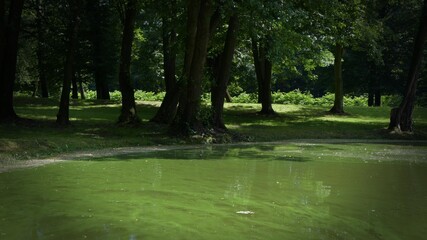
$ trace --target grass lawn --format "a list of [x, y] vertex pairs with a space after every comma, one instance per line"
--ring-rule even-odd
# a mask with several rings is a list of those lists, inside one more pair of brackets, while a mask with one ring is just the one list
[[[55, 125], [56, 114], [58, 110], [57, 101], [49, 99], [17, 98], [15, 102], [17, 112], [19, 116], [36, 120], [34, 123], [21, 125], [0, 125], [0, 160], [6, 161], [20, 159], [43, 158], [70, 152], [121, 147], [140, 146], [172, 145], [193, 143], [195, 142], [172, 137], [167, 134], [167, 127], [147, 122], [156, 112], [159, 102], [138, 102], [138, 113], [143, 122], [139, 127], [123, 127], [115, 124], [120, 110], [120, 105], [114, 102], [84, 101], [79, 100], [71, 103], [70, 116], [73, 124], [68, 127], [59, 127]], [[415, 133], [403, 135], [391, 134], [386, 131], [390, 109], [386, 107], [377, 108], [357, 107], [346, 107], [347, 115], [339, 116], [327, 114], [328, 107], [320, 107], [289, 105], [274, 105], [273, 108], [279, 113], [275, 117], [266, 117], [255, 114], [261, 107], [256, 104], [233, 104], [227, 103], [225, 107], [225, 121], [229, 129], [238, 133], [249, 136], [250, 141], [264, 142], [294, 139], [398, 139], [411, 140], [427, 140], [427, 108], [417, 108], [414, 113]]]

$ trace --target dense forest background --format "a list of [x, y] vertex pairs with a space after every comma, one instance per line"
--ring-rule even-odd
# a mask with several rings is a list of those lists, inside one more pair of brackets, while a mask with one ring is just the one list
[[[212, 125], [219, 129], [226, 129], [221, 116], [224, 99], [244, 93], [256, 95], [262, 106], [261, 114], [274, 114], [271, 104], [271, 92], [287, 92], [297, 90], [320, 97], [328, 93], [335, 93], [335, 101], [331, 112], [344, 113], [342, 99], [343, 95], [367, 97], [369, 106], [381, 106], [381, 95], [393, 95], [404, 96], [411, 60], [423, 10], [423, 0], [310, 1], [306, 0], [280, 1], [250, 0], [246, 1], [201, 0], [39, 0], [13, 1], [1, 0], [2, 47], [8, 41], [7, 28], [14, 28], [19, 34], [15, 77], [12, 91], [43, 98], [61, 98], [61, 107], [57, 122], [69, 123], [67, 113], [69, 97], [82, 98], [91, 91], [96, 92], [96, 98], [108, 100], [112, 91], [119, 90], [122, 94], [122, 110], [119, 119], [122, 123], [138, 121], [134, 106], [134, 90], [153, 92], [166, 92], [162, 106], [152, 120], [175, 124], [178, 129], [184, 128], [201, 129], [201, 122], [199, 117], [202, 93], [210, 93], [212, 110], [210, 115]], [[416, 104], [425, 106], [427, 102], [427, 82], [426, 77], [427, 68], [424, 63], [419, 69]], [[10, 68], [3, 64], [11, 59], [3, 56], [2, 66]], [[19, 15], [19, 23], [13, 21]]]

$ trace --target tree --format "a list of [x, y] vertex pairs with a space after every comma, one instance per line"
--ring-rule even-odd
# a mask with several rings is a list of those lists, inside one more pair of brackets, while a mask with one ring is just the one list
[[47, 48], [46, 50], [45, 32], [43, 24], [44, 13], [43, 8], [43, 0], [36, 0], [35, 6], [36, 8], [36, 17], [37, 39], [37, 58], [39, 79], [39, 83], [41, 91], [41, 96], [48, 99], [49, 95], [46, 72], [46, 54]]
[[301, 74], [297, 67], [310, 65], [307, 69], [312, 68], [313, 65], [317, 65], [323, 54], [318, 48], [318, 44], [313, 38], [313, 34], [309, 31], [313, 28], [310, 24], [310, 18], [304, 9], [297, 4], [301, 1], [253, 1], [245, 5], [247, 13], [250, 17], [246, 18], [245, 32], [250, 40], [250, 46], [252, 53], [258, 87], [258, 100], [263, 107], [259, 113], [265, 115], [275, 115], [275, 111], [272, 107], [272, 84], [278, 83], [279, 77], [291, 79], [293, 74]]
[[225, 131], [226, 129], [223, 118], [223, 112], [224, 100], [226, 96], [226, 92], [231, 73], [232, 62], [236, 44], [237, 40], [238, 22], [238, 14], [236, 9], [232, 9], [233, 12], [229, 19], [228, 23], [228, 27], [222, 52], [215, 58], [214, 65], [214, 78], [212, 83], [211, 96], [211, 108], [212, 114], [211, 123], [214, 128], [221, 131]]
[[180, 82], [182, 89], [179, 100], [178, 110], [172, 125], [173, 129], [183, 134], [187, 135], [193, 132], [204, 132], [204, 127], [199, 116], [201, 104], [202, 84], [203, 71], [206, 60], [208, 44], [210, 32], [210, 22], [215, 8], [212, 0], [200, 1], [202, 0], [190, 0], [187, 9], [187, 18], [185, 50], [183, 77]]
[[269, 58], [268, 53], [270, 47], [271, 41], [271, 37], [267, 36], [259, 40], [252, 38], [252, 49], [254, 61], [256, 75], [258, 84], [258, 99], [262, 106], [262, 108], [259, 113], [263, 115], [274, 115], [275, 113], [272, 107], [271, 85], [272, 79], [272, 62]]
[[413, 131], [413, 123], [412, 116], [415, 103], [416, 92], [417, 86], [418, 76], [421, 66], [423, 56], [424, 52], [423, 51], [425, 43], [427, 36], [427, 0], [425, 0], [422, 9], [422, 13], [419, 26], [419, 29], [415, 40], [413, 53], [409, 70], [406, 82], [406, 88], [404, 97], [399, 107], [392, 109], [390, 119], [389, 129], [392, 130], [396, 129], [399, 131]]
[[59, 109], [56, 122], [61, 125], [67, 125], [70, 123], [69, 118], [69, 102], [72, 79], [75, 77], [75, 60], [76, 52], [78, 48], [78, 35], [80, 22], [80, 18], [79, 14], [81, 10], [82, 0], [68, 0], [67, 2], [69, 7], [70, 15], [67, 28], [66, 39], [67, 43], [66, 56], [64, 70], [63, 86], [62, 89]]
[[134, 37], [134, 31], [136, 16], [138, 12], [139, 7], [138, 0], [122, 0], [120, 10], [124, 11], [121, 13], [122, 18], [123, 28], [121, 50], [120, 58], [119, 75], [119, 84], [122, 97], [122, 105], [121, 112], [119, 118], [119, 123], [124, 124], [130, 124], [139, 122], [140, 120], [137, 115], [136, 104], [135, 102], [134, 91], [131, 81], [131, 75], [130, 71], [132, 50], [132, 44]]
[[313, 33], [318, 39], [322, 39], [324, 45], [329, 45], [334, 55], [334, 91], [335, 95], [334, 104], [330, 111], [331, 113], [340, 114], [344, 114], [344, 106], [343, 102], [344, 94], [344, 83], [342, 75], [344, 54], [346, 48], [355, 48], [361, 45], [367, 39], [372, 40], [378, 32], [371, 30], [377, 26], [373, 26], [368, 20], [366, 9], [367, 2], [361, 1], [354, 1], [335, 0], [331, 1], [307, 2], [304, 6], [311, 14], [311, 21]]
[[110, 98], [109, 92], [108, 77], [113, 72], [110, 65], [115, 64], [116, 56], [115, 51], [117, 50], [115, 40], [115, 26], [113, 21], [115, 20], [111, 7], [111, 3], [106, 3], [105, 1], [95, 0], [87, 1], [87, 7], [89, 14], [87, 15], [88, 25], [88, 39], [91, 44], [91, 59], [92, 64], [91, 68], [95, 82], [95, 84], [97, 99], [109, 100]]
[[335, 92], [334, 104], [330, 111], [331, 113], [338, 114], [344, 114], [344, 96], [342, 72], [342, 65], [345, 47], [348, 47], [354, 44], [354, 43], [360, 35], [359, 25], [363, 21], [364, 7], [360, 2], [346, 2], [338, 0], [336, 4], [338, 6], [334, 10], [330, 11], [331, 23], [331, 32], [334, 43], [335, 41], [334, 59], [334, 82]]
[[163, 59], [163, 65], [165, 88], [166, 93], [161, 105], [156, 114], [150, 121], [167, 124], [171, 123], [175, 116], [177, 109], [178, 102], [179, 98], [179, 89], [176, 76], [177, 39], [177, 34], [176, 25], [173, 24], [173, 21], [176, 21], [177, 15], [177, 5], [176, 0], [171, 0], [170, 4], [166, 4], [167, 10], [162, 17], [162, 27]]
[[330, 111], [332, 113], [340, 114], [344, 113], [344, 92], [343, 88], [342, 67], [342, 61], [344, 52], [344, 48], [342, 44], [337, 42], [335, 46], [334, 57], [334, 85], [335, 89], [334, 94], [335, 92], [334, 104]]
[[13, 101], [13, 91], [16, 75], [16, 70], [18, 47], [18, 43], [20, 28], [22, 10], [24, 1], [22, 0], [16, 0], [10, 1], [8, 16], [7, 20], [5, 20], [5, 9], [6, 5], [4, 0], [0, 0], [0, 16], [1, 20], [0, 25], [0, 121], [14, 121], [18, 119], [18, 117], [14, 110]]
[[279, 16], [283, 13], [284, 3], [281, 1], [276, 2], [262, 1], [255, 1], [248, 5], [251, 18], [246, 20], [252, 22], [248, 24], [249, 30], [249, 34], [251, 41], [251, 47], [255, 69], [256, 77], [258, 85], [258, 101], [263, 106], [259, 113], [265, 115], [274, 115], [275, 113], [272, 107], [271, 87], [272, 81], [273, 56], [272, 51], [274, 43], [273, 36], [273, 29], [279, 19]]

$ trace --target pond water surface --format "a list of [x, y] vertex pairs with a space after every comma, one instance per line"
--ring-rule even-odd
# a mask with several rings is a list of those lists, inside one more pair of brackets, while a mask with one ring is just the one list
[[78, 161], [72, 161], [30, 169], [23, 169], [0, 174], [0, 239], [330, 239], [427, 239], [427, 147], [419, 146], [388, 144], [322, 144], [288, 143], [272, 145], [213, 146], [202, 148], [162, 151]]

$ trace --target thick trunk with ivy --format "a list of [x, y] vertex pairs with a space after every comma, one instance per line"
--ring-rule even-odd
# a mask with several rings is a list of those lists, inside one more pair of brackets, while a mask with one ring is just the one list
[[407, 79], [406, 86], [405, 95], [399, 107], [392, 109], [390, 117], [389, 130], [407, 131], [413, 132], [413, 121], [412, 116], [415, 104], [416, 92], [418, 75], [421, 67], [424, 49], [425, 42], [427, 37], [427, 0], [424, 0], [424, 3], [422, 11], [422, 15], [417, 36], [415, 40], [413, 53]]
[[198, 132], [203, 131], [204, 127], [200, 118], [199, 117], [201, 100], [203, 71], [206, 60], [210, 29], [210, 22], [213, 11], [213, 1], [211, 0], [202, 1], [198, 0], [191, 0], [188, 9], [187, 31], [186, 48], [184, 67], [184, 75], [182, 84], [183, 90], [180, 95], [178, 111], [173, 123], [173, 128], [183, 134], [188, 134], [192, 132]]
[[343, 88], [342, 67], [342, 59], [344, 51], [343, 45], [339, 43], [338, 42], [335, 46], [334, 57], [334, 80], [335, 94], [334, 105], [331, 109], [330, 112], [336, 114], [343, 114], [344, 112], [344, 93]]
[[21, 17], [23, 6], [23, 0], [14, 0], [10, 2], [8, 16], [5, 20], [5, 1], [1, 1], [0, 6], [0, 11], [1, 17], [0, 28], [0, 121], [14, 121], [18, 119], [18, 117], [14, 110], [13, 101], [13, 91], [16, 75], [16, 70], [19, 34], [20, 30]]
[[262, 108], [259, 114], [266, 115], [275, 115], [275, 112], [272, 107], [271, 85], [272, 77], [272, 64], [270, 60], [267, 55], [268, 47], [268, 38], [262, 39], [258, 41], [254, 38], [252, 38], [252, 49], [254, 60], [255, 69], [258, 85], [258, 99], [262, 106]]
[[81, 6], [81, 1], [79, 0], [69, 1], [72, 14], [72, 19], [69, 20], [67, 32], [67, 44], [63, 83], [60, 102], [59, 109], [57, 116], [56, 123], [60, 125], [67, 125], [70, 123], [69, 116], [69, 105], [71, 85], [75, 74], [75, 59], [78, 43], [78, 34], [80, 22], [79, 14]]
[[137, 11], [137, 0], [129, 0], [127, 3], [124, 15], [122, 40], [120, 61], [119, 74], [119, 84], [122, 97], [122, 104], [121, 113], [118, 120], [120, 124], [136, 123], [140, 121], [137, 115], [134, 93], [134, 91], [131, 80], [130, 68], [131, 62], [132, 44], [134, 37], [134, 29]]
[[236, 12], [229, 18], [228, 28], [226, 36], [224, 48], [222, 52], [219, 56], [219, 61], [216, 61], [216, 68], [214, 76], [214, 80], [212, 84], [211, 97], [211, 103], [212, 117], [211, 122], [214, 128], [220, 130], [225, 130], [227, 129], [224, 123], [223, 116], [224, 99], [226, 98], [226, 92], [231, 73], [232, 62], [234, 54], [235, 47], [237, 40], [238, 18]]

